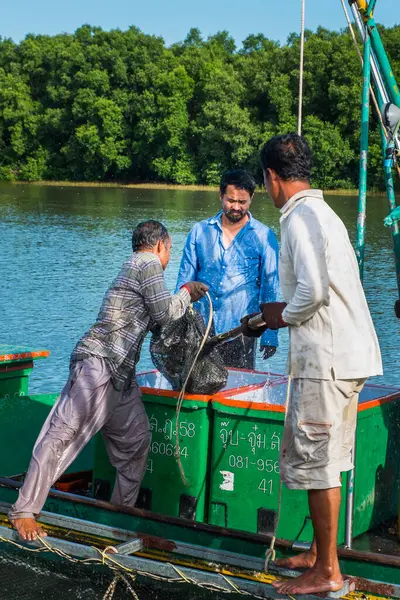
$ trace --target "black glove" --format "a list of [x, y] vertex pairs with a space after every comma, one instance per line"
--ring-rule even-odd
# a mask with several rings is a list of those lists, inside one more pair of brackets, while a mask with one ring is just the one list
[[247, 337], [259, 338], [264, 333], [268, 326], [260, 326], [254, 329], [248, 326], [248, 322], [251, 318], [260, 314], [256, 312], [251, 314], [247, 315], [241, 319], [242, 329], [242, 334]]
[[285, 308], [287, 304], [283, 302], [272, 302], [260, 304], [260, 307], [263, 317], [268, 329], [274, 330], [278, 329], [282, 327], [286, 327], [287, 325], [282, 318], [282, 313]]
[[201, 282], [195, 281], [191, 281], [186, 283], [180, 287], [185, 287], [189, 293], [191, 297], [191, 302], [195, 302], [201, 299], [205, 294], [208, 291], [209, 287], [205, 284]]
[[276, 353], [277, 349], [275, 346], [267, 345], [261, 345], [260, 347], [260, 351], [263, 352], [263, 359], [266, 360], [272, 357]]
[[396, 301], [394, 307], [396, 317], [400, 319], [400, 299]]

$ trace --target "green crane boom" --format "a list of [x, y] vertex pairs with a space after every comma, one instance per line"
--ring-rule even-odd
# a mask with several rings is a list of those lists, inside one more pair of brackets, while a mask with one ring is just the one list
[[[385, 225], [391, 227], [398, 289], [400, 299], [400, 208], [396, 203], [395, 191], [393, 177], [393, 169], [397, 164], [397, 157], [400, 157], [400, 91], [392, 69], [374, 18], [374, 10], [378, 0], [349, 0], [353, 15], [364, 46], [363, 79], [361, 129], [360, 142], [360, 177], [356, 251], [359, 264], [361, 278], [363, 277], [367, 198], [368, 133], [369, 129], [369, 106], [371, 75], [381, 115], [380, 123], [382, 146], [382, 152], [383, 172], [389, 208], [389, 215], [385, 220]], [[396, 313], [399, 317], [399, 306], [400, 300], [396, 302]]]

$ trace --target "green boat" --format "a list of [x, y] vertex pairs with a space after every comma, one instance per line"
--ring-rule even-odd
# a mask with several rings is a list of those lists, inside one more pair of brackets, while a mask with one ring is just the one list
[[[287, 383], [284, 376], [257, 372], [230, 370], [226, 389], [212, 397], [185, 395], [179, 423], [180, 454], [187, 481], [184, 485], [172, 450], [173, 446], [177, 392], [173, 392], [160, 374], [154, 371], [138, 376], [153, 432], [149, 461], [137, 508], [131, 509], [112, 505], [109, 501], [114, 475], [100, 436], [95, 437], [51, 491], [40, 519], [48, 533], [45, 548], [39, 540], [28, 546], [42, 548], [51, 560], [56, 552], [77, 559], [103, 562], [105, 566], [150, 578], [189, 582], [207, 589], [246, 592], [257, 597], [272, 598], [279, 596], [271, 584], [278, 577], [296, 575], [270, 566], [268, 574], [264, 572], [265, 556], [276, 528], [279, 497], [279, 476], [278, 455], [283, 428]], [[354, 597], [376, 596], [400, 598], [400, 549], [396, 535], [390, 532], [396, 515], [400, 482], [400, 460], [395, 445], [400, 433], [400, 388], [367, 384], [359, 402], [355, 493], [343, 503], [339, 534], [341, 567], [348, 577], [346, 590]], [[35, 361], [48, 356], [48, 351], [2, 346], [0, 350], [0, 473], [9, 475], [0, 479], [0, 546], [7, 550], [11, 541], [22, 547], [18, 534], [8, 526], [7, 513], [17, 496], [37, 433], [56, 399], [56, 394], [28, 395], [28, 380]], [[281, 501], [281, 514], [275, 546], [278, 557], [308, 547], [313, 539], [306, 493], [284, 490]]]
[[[231, 369], [226, 387], [215, 396], [184, 395], [179, 423], [176, 418], [177, 394], [157, 370], [137, 375], [152, 428], [152, 441], [149, 459], [136, 509], [115, 506], [109, 502], [115, 474], [111, 467], [100, 435], [95, 437], [52, 489], [40, 518], [49, 537], [29, 544], [23, 543], [7, 521], [7, 514], [21, 486], [38, 432], [57, 398], [57, 394], [29, 394], [28, 383], [35, 361], [47, 358], [49, 351], [0, 345], [0, 551], [38, 551], [49, 560], [64, 560], [111, 570], [114, 575], [107, 597], [111, 598], [119, 579], [129, 587], [137, 576], [156, 581], [190, 584], [204, 590], [227, 592], [263, 598], [280, 598], [272, 583], [282, 577], [295, 577], [298, 573], [274, 567], [272, 559], [306, 549], [311, 543], [313, 535], [305, 492], [281, 490], [278, 459], [283, 429], [288, 382], [284, 375]], [[360, 397], [354, 471], [344, 477], [338, 542], [340, 566], [346, 576], [344, 588], [332, 597], [363, 598], [385, 597], [400, 598], [400, 550], [397, 527], [400, 480], [400, 387], [367, 383]], [[373, 18], [376, 0], [349, 1], [357, 29], [364, 43], [364, 65], [359, 210], [356, 248], [362, 277], [363, 271], [366, 197], [366, 163], [371, 75], [381, 121], [383, 167], [390, 214], [385, 224], [391, 227], [400, 293], [400, 216], [394, 195], [393, 168], [400, 149], [400, 94]], [[175, 456], [175, 439], [179, 439], [179, 459], [185, 475], [185, 482]]]

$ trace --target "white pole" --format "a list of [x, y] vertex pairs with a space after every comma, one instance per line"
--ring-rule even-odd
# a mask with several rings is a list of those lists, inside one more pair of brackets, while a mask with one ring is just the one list
[[302, 131], [302, 119], [303, 97], [303, 83], [304, 61], [304, 54], [305, 32], [305, 0], [302, 0], [301, 17], [301, 28], [300, 51], [299, 90], [299, 95], [298, 118], [298, 134], [301, 135]]

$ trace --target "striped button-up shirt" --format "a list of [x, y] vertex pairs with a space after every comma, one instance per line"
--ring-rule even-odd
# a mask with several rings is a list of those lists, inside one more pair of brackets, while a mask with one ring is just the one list
[[118, 275], [105, 295], [99, 314], [95, 323], [77, 344], [71, 356], [71, 361], [81, 360], [88, 356], [98, 356], [105, 359], [109, 368], [116, 388], [121, 390], [128, 385], [135, 371], [144, 338], [154, 324], [165, 325], [168, 321], [180, 318], [185, 312], [190, 303], [190, 295], [184, 287], [173, 297], [165, 286], [164, 275], [160, 261], [156, 255], [150, 252], [136, 252], [124, 263]]

